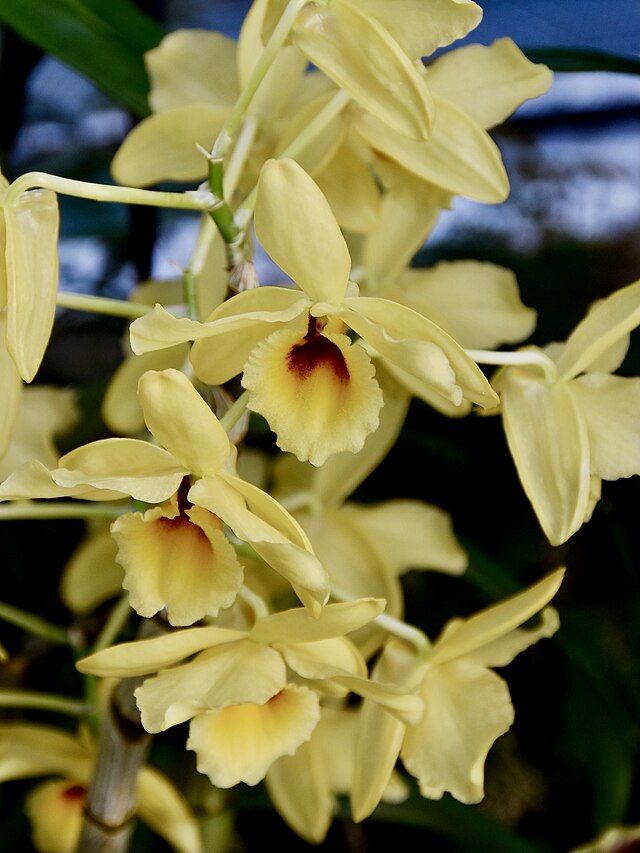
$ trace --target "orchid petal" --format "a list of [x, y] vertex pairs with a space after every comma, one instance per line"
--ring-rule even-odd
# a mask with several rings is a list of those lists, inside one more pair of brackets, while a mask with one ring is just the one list
[[0, 403], [0, 460], [4, 456], [13, 438], [14, 428], [20, 405], [22, 387], [22, 381], [16, 365], [5, 345], [5, 323], [6, 315], [5, 311], [0, 311], [0, 376], [2, 376], [2, 385]]
[[509, 729], [514, 720], [514, 712], [506, 682], [492, 671], [466, 660], [455, 660], [428, 672], [423, 681], [421, 693], [425, 700], [423, 717], [417, 725], [407, 729], [401, 752], [402, 761], [407, 770], [417, 778], [422, 796], [438, 800], [446, 790], [460, 801], [466, 803], [480, 802], [484, 793], [484, 763], [488, 752], [495, 740]]
[[640, 473], [640, 379], [614, 376], [602, 373], [589, 373], [567, 384], [577, 409], [586, 422], [591, 463], [591, 473], [607, 480], [615, 480], [621, 477], [629, 477]]
[[[107, 501], [118, 500], [130, 494], [119, 490], [96, 487], [83, 483], [76, 485], [60, 485], [53, 478], [53, 472], [40, 462], [36, 460], [32, 460], [23, 465], [7, 478], [0, 486], [0, 500], [19, 500], [33, 498], [48, 498], [71, 497], [83, 500]], [[60, 474], [59, 468], [55, 473]]]
[[503, 422], [509, 448], [525, 492], [549, 541], [556, 546], [567, 540], [584, 522], [589, 493], [590, 460], [587, 427], [565, 383], [561, 381], [550, 386], [528, 371], [512, 368], [504, 372], [501, 390]]
[[89, 443], [71, 451], [59, 460], [59, 468], [50, 473], [54, 482], [67, 489], [79, 486], [91, 486], [96, 489], [113, 490], [148, 503], [159, 503], [169, 498], [178, 488], [182, 479], [190, 471], [165, 450], [142, 440], [124, 438], [109, 438]]
[[567, 340], [557, 362], [558, 368], [564, 379], [572, 379], [588, 369], [597, 359], [622, 337], [637, 327], [640, 322], [640, 280], [632, 284], [618, 290], [599, 302], [576, 327]]
[[191, 662], [160, 672], [157, 676], [147, 679], [135, 692], [136, 701], [141, 712], [143, 727], [150, 732], [163, 731], [172, 726], [184, 722], [203, 710], [233, 706], [247, 702], [260, 704], [267, 701], [284, 687], [286, 682], [286, 670], [281, 656], [271, 648], [244, 640], [228, 643], [203, 651]]
[[202, 29], [180, 29], [166, 35], [156, 47], [146, 52], [144, 57], [151, 84], [150, 106], [157, 113], [179, 106], [197, 104], [212, 104], [231, 108], [241, 91], [236, 71], [236, 43], [234, 39], [221, 33]]
[[198, 476], [214, 475], [230, 456], [231, 450], [229, 439], [224, 429], [207, 404], [184, 373], [174, 369], [169, 369], [162, 371], [148, 371], [140, 378], [138, 390], [145, 421], [152, 435], [190, 472]]
[[314, 301], [328, 301], [338, 305], [347, 289], [351, 261], [345, 241], [334, 215], [326, 199], [310, 176], [293, 159], [268, 160], [261, 170], [255, 212], [255, 230], [259, 241], [276, 264]]
[[429, 93], [419, 72], [411, 60], [390, 35], [388, 31], [373, 18], [345, 2], [331, 3], [330, 8], [306, 7], [299, 15], [294, 28], [294, 41], [313, 63], [365, 108], [398, 131], [414, 139], [423, 140], [428, 137], [431, 121], [432, 105]]
[[553, 636], [560, 627], [560, 619], [557, 611], [552, 607], [545, 607], [540, 614], [540, 624], [533, 628], [517, 628], [497, 639], [468, 654], [466, 658], [491, 668], [506, 666], [519, 654], [540, 640]]
[[269, 615], [258, 621], [249, 633], [249, 637], [258, 642], [273, 644], [278, 643], [301, 643], [316, 642], [333, 637], [341, 637], [367, 624], [384, 610], [384, 600], [371, 598], [348, 602], [326, 604], [318, 618], [314, 618], [304, 610], [297, 608]]
[[187, 800], [169, 779], [153, 767], [146, 766], [141, 768], [138, 779], [138, 788], [137, 792], [138, 804], [137, 811], [139, 816], [152, 830], [163, 838], [179, 853], [205, 853], [199, 823], [192, 811]]
[[514, 112], [524, 101], [544, 94], [551, 85], [554, 76], [546, 65], [530, 62], [514, 42], [508, 38], [498, 38], [489, 46], [478, 44], [464, 45], [437, 58], [427, 69], [427, 80], [429, 87], [434, 94], [455, 104], [483, 128], [490, 129], [500, 124]]
[[448, 627], [436, 642], [428, 662], [430, 668], [479, 650], [499, 640], [521, 625], [547, 605], [557, 592], [564, 576], [564, 567], [548, 574], [541, 580], [522, 591], [463, 620], [457, 620]]
[[479, 24], [482, 18], [482, 9], [471, 0], [431, 0], [427, 5], [421, 0], [393, 0], [393, 4], [385, 0], [348, 0], [348, 4], [380, 22], [389, 32], [407, 54], [416, 61], [431, 54], [439, 47], [445, 46], [465, 36]]
[[23, 193], [14, 204], [5, 205], [7, 293], [7, 314], [6, 345], [23, 380], [31, 383], [39, 367], [50, 337], [54, 321], [58, 286], [58, 247], [59, 213], [56, 194], [48, 190], [38, 189]]
[[84, 809], [87, 791], [85, 787], [74, 780], [53, 779], [42, 783], [30, 790], [25, 799], [24, 810], [31, 824], [31, 833], [35, 849], [49, 853], [72, 853], [76, 848], [81, 832], [84, 819]]
[[295, 328], [276, 331], [253, 350], [245, 366], [242, 384], [250, 393], [248, 408], [263, 415], [276, 435], [277, 444], [283, 450], [294, 453], [301, 461], [309, 460], [314, 465], [321, 466], [331, 454], [344, 451], [359, 452], [367, 436], [377, 428], [383, 400], [370, 358], [362, 348], [353, 345], [347, 335], [325, 332], [304, 336]]
[[131, 607], [142, 616], [150, 618], [166, 607], [167, 619], [172, 626], [190, 625], [206, 616], [216, 616], [219, 610], [232, 604], [242, 583], [243, 572], [233, 547], [220, 529], [221, 523], [216, 516], [198, 507], [194, 507], [181, 516], [177, 507], [162, 506], [148, 511], [143, 515], [139, 513], [122, 515], [112, 526], [112, 533], [119, 547], [117, 559], [125, 571], [123, 585], [129, 592]]
[[74, 613], [83, 614], [92, 611], [95, 607], [122, 592], [123, 569], [116, 561], [117, 546], [108, 528], [91, 535], [78, 546], [65, 566], [60, 585], [60, 596], [66, 607]]
[[486, 131], [478, 125], [464, 112], [445, 100], [436, 99], [436, 118], [431, 136], [427, 141], [415, 141], [390, 128], [370, 113], [361, 112], [355, 115], [354, 122], [356, 129], [373, 148], [395, 161], [409, 172], [452, 193], [462, 195], [483, 203], [498, 203], [504, 201], [509, 191], [509, 185], [499, 149]]
[[175, 663], [195, 653], [216, 645], [230, 643], [244, 638], [245, 634], [237, 630], [214, 627], [189, 628], [146, 640], [140, 640], [116, 645], [97, 652], [78, 661], [76, 665], [78, 671], [104, 677], [114, 677], [118, 678], [151, 673]]
[[217, 787], [228, 788], [241, 781], [253, 786], [262, 780], [273, 762], [283, 755], [290, 755], [310, 737], [320, 717], [318, 698], [315, 693], [302, 686], [289, 685], [264, 704], [244, 704], [201, 714], [192, 721], [187, 747], [197, 753], [199, 771], [206, 774]]
[[119, 184], [136, 187], [146, 187], [166, 181], [187, 182], [201, 181], [208, 173], [208, 160], [200, 147], [206, 151], [210, 150], [228, 115], [228, 109], [203, 103], [176, 106], [143, 119], [129, 132], [111, 162], [110, 168], [112, 176]]

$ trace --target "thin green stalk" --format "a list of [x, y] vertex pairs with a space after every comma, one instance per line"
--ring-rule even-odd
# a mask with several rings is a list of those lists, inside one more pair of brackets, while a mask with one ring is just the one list
[[31, 634], [47, 640], [52, 643], [62, 645], [68, 645], [70, 641], [67, 630], [40, 617], [5, 602], [0, 602], [0, 619], [22, 629]]
[[201, 191], [176, 193], [141, 189], [80, 181], [40, 172], [29, 172], [17, 178], [9, 187], [3, 202], [8, 205], [16, 202], [22, 193], [35, 188], [47, 188], [57, 193], [95, 201], [143, 205], [148, 206], [195, 210], [208, 210], [215, 202], [210, 193]]
[[221, 425], [228, 433], [238, 421], [245, 411], [247, 404], [249, 395], [249, 391], [245, 390], [230, 407], [220, 420]]
[[133, 319], [143, 316], [149, 312], [151, 307], [123, 300], [64, 291], [58, 291], [56, 302], [58, 306], [79, 311], [99, 313], [103, 315]]
[[44, 710], [63, 713], [76, 717], [82, 717], [88, 714], [88, 708], [85, 702], [54, 694], [42, 693], [26, 690], [0, 690], [0, 707], [11, 707]]
[[132, 612], [129, 602], [129, 595], [125, 592], [113, 607], [110, 612], [107, 619], [102, 628], [91, 649], [91, 653], [97, 652], [112, 645], [124, 628]]
[[0, 504], [0, 520], [66, 519], [113, 519], [131, 509], [129, 504], [110, 505], [96, 502], [70, 501], [36, 501], [27, 500]]
[[528, 349], [510, 352], [504, 351], [491, 351], [471, 349], [465, 349], [465, 353], [477, 363], [504, 366], [515, 366], [528, 367], [540, 370], [547, 381], [552, 383], [558, 380], [559, 373], [556, 365], [542, 350]]

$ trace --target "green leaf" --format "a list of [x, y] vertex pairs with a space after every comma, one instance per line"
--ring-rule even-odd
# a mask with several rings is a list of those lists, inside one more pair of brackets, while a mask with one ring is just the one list
[[586, 48], [556, 47], [533, 47], [522, 47], [523, 52], [533, 62], [545, 64], [555, 71], [566, 72], [606, 71], [624, 73], [640, 74], [640, 59], [628, 55], [615, 53], [602, 50]]
[[143, 58], [145, 52], [156, 46], [166, 32], [162, 26], [139, 10], [130, 0], [40, 0], [36, 3], [26, 3], [22, 0], [3, 0], [0, 4], [0, 22], [47, 53], [56, 57], [88, 78], [109, 97], [139, 117], [149, 114], [148, 99], [149, 83]]

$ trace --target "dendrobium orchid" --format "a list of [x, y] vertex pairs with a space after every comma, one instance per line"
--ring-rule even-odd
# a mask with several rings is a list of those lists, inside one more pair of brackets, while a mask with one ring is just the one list
[[301, 289], [265, 287], [243, 292], [224, 303], [204, 324], [173, 317], [160, 307], [131, 324], [131, 347], [138, 353], [173, 345], [181, 340], [196, 340], [191, 356], [196, 374], [204, 383], [221, 384], [243, 371], [242, 384], [249, 391], [248, 408], [264, 416], [275, 433], [279, 447], [319, 466], [333, 453], [347, 450], [356, 453], [377, 426], [383, 400], [366, 347], [352, 343], [346, 332], [350, 328], [384, 362], [397, 365], [459, 406], [464, 398], [487, 408], [497, 403], [496, 397], [483, 373], [452, 338], [431, 321], [405, 306], [377, 297], [360, 297], [349, 280], [351, 255], [327, 201], [311, 178], [293, 160], [268, 161], [261, 172], [255, 216], [256, 233], [267, 253]]
[[188, 625], [231, 604], [242, 583], [242, 569], [222, 529], [225, 522], [238, 538], [251, 544], [255, 551], [289, 580], [300, 598], [316, 615], [328, 597], [328, 580], [302, 529], [274, 499], [234, 474], [236, 452], [223, 427], [184, 374], [171, 369], [159, 372], [147, 371], [138, 385], [146, 425], [161, 447], [144, 440], [124, 438], [105, 439], [77, 448], [59, 460], [59, 467], [51, 471], [33, 461], [8, 478], [0, 488], [0, 500], [70, 495], [92, 500], [113, 500], [127, 496], [155, 506], [143, 513], [122, 514], [111, 528], [120, 548], [118, 558], [125, 570], [124, 586], [129, 590], [133, 608], [150, 617], [166, 606], [170, 623]]
[[[349, 691], [368, 696], [405, 721], [414, 721], [421, 713], [422, 701], [401, 687], [369, 681], [365, 661], [345, 635], [362, 627], [382, 612], [385, 601], [372, 598], [326, 605], [316, 619], [301, 607], [258, 617], [252, 627], [245, 631], [214, 626], [190, 628], [168, 635], [124, 644], [100, 651], [78, 663], [79, 670], [104, 677], [122, 677], [158, 672], [154, 677], [145, 680], [135, 693], [144, 728], [154, 733], [191, 719], [188, 746], [198, 754], [198, 767], [218, 787], [229, 787], [238, 783], [257, 784], [278, 756], [292, 754], [310, 736], [319, 719], [319, 694], [342, 695]], [[193, 654], [194, 658], [186, 663], [179, 663]]]
[[[500, 394], [503, 423], [509, 447], [524, 489], [550, 542], [557, 546], [573, 535], [590, 516], [600, 496], [601, 481], [640, 474], [640, 379], [612, 375], [624, 359], [629, 343], [629, 333], [640, 324], [640, 281], [615, 291], [595, 305], [562, 345], [553, 345], [545, 350], [527, 349], [520, 351], [525, 364], [500, 368], [493, 381]], [[532, 360], [526, 364], [529, 352]]]
[[[518, 654], [540, 639], [552, 636], [559, 627], [557, 612], [546, 606], [559, 589], [565, 569], [558, 569], [527, 589], [468, 618], [450, 620], [428, 653], [421, 656], [400, 641], [392, 640], [377, 663], [372, 677], [404, 685], [424, 699], [424, 713], [416, 724], [406, 725], [365, 701], [362, 711], [351, 800], [354, 820], [363, 820], [376, 807], [399, 755], [405, 767], [417, 780], [423, 796], [438, 800], [446, 791], [464, 803], [480, 802], [484, 792], [484, 761], [494, 741], [508, 730], [513, 721], [514, 712], [507, 685], [492, 669], [507, 665]], [[527, 630], [519, 627], [541, 610], [542, 616], [539, 627]]]

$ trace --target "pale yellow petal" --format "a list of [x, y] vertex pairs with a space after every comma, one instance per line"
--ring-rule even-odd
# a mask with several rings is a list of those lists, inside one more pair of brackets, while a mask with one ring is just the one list
[[468, 565], [468, 557], [455, 536], [451, 516], [440, 508], [415, 500], [401, 500], [397, 499], [368, 506], [346, 505], [342, 514], [345, 521], [364, 538], [383, 564], [395, 575], [411, 569], [437, 569], [452, 574], [461, 574]]
[[216, 787], [229, 788], [241, 781], [253, 786], [262, 780], [272, 763], [283, 755], [290, 755], [309, 738], [319, 719], [319, 706], [316, 694], [304, 687], [289, 685], [264, 704], [243, 704], [201, 714], [192, 721], [186, 748], [196, 751], [198, 770], [208, 776]]
[[76, 667], [80, 672], [92, 674], [106, 678], [148, 674], [173, 664], [195, 653], [216, 645], [230, 643], [244, 638], [244, 632], [231, 629], [210, 626], [185, 629], [149, 639], [119, 644], [100, 651], [86, 657], [77, 662]]
[[391, 363], [431, 385], [434, 389], [457, 405], [465, 398], [484, 407], [497, 405], [497, 396], [479, 367], [464, 352], [458, 343], [430, 320], [407, 307], [391, 301], [374, 297], [356, 297], [344, 300], [345, 310], [341, 314], [346, 323], [372, 345], [377, 352]]
[[233, 547], [221, 531], [221, 522], [216, 516], [197, 506], [182, 513], [175, 507], [166, 505], [148, 511], [144, 514], [132, 513], [121, 516], [113, 523], [111, 530], [118, 547], [117, 559], [125, 573], [123, 585], [129, 592], [130, 605], [141, 615], [149, 619], [165, 607], [169, 624], [176, 626], [190, 625], [206, 616], [216, 616], [219, 610], [232, 604], [242, 583], [243, 573]]
[[464, 260], [460, 261], [444, 261], [429, 269], [405, 269], [395, 287], [384, 295], [403, 303], [433, 320], [447, 330], [464, 347], [483, 349], [496, 349], [503, 345], [522, 341], [532, 333], [536, 324], [536, 311], [524, 305], [520, 299], [516, 277], [511, 270], [486, 262]]
[[395, 0], [391, 3], [387, 0], [348, 0], [349, 4], [378, 20], [390, 33], [412, 59], [417, 60], [432, 53], [439, 47], [448, 45], [466, 35], [479, 24], [482, 18], [482, 8], [470, 0], [431, 0], [426, 4], [421, 0]]
[[589, 492], [590, 456], [586, 422], [577, 409], [566, 383], [560, 382], [550, 385], [530, 372], [513, 368], [505, 372], [501, 394], [503, 422], [508, 444], [524, 490], [531, 503], [541, 525], [550, 542], [556, 546], [567, 540], [584, 522]]
[[370, 359], [363, 349], [352, 344], [347, 335], [309, 332], [301, 337], [299, 330], [284, 329], [273, 334], [253, 350], [245, 367], [242, 385], [251, 392], [247, 408], [263, 415], [276, 435], [277, 444], [283, 450], [294, 453], [301, 461], [309, 460], [313, 465], [321, 466], [331, 454], [344, 451], [356, 452], [361, 449], [368, 434], [377, 428], [383, 400]]
[[541, 639], [549, 638], [555, 634], [560, 626], [560, 620], [558, 612], [552, 607], [546, 607], [541, 611], [539, 624], [533, 628], [516, 628], [498, 639], [483, 646], [476, 651], [469, 653], [466, 658], [491, 668], [506, 666], [519, 654]]
[[224, 429], [208, 405], [183, 372], [173, 369], [161, 371], [147, 371], [139, 380], [138, 391], [145, 421], [152, 435], [190, 472], [199, 476], [214, 474], [228, 459], [231, 453], [230, 442]]
[[58, 247], [59, 213], [56, 194], [49, 190], [37, 189], [22, 194], [14, 204], [4, 206], [6, 232], [7, 312], [6, 344], [23, 380], [31, 383], [39, 367], [50, 337], [54, 321], [58, 283]]
[[80, 447], [61, 457], [58, 468], [51, 473], [54, 482], [65, 489], [80, 486], [91, 486], [95, 489], [116, 491], [147, 503], [159, 503], [167, 499], [177, 490], [184, 475], [190, 472], [166, 450], [144, 441], [126, 438], [111, 438], [96, 441]]
[[482, 127], [489, 129], [501, 123], [509, 116], [526, 100], [540, 96], [550, 88], [554, 76], [546, 65], [530, 62], [510, 38], [499, 38], [488, 46], [477, 44], [465, 45], [440, 56], [427, 68], [427, 79], [429, 87], [435, 94], [454, 103]]
[[546, 606], [557, 592], [564, 576], [564, 568], [560, 568], [549, 574], [533, 585], [495, 605], [485, 608], [467, 619], [457, 620], [449, 626], [435, 644], [428, 663], [430, 668], [479, 650], [499, 640], [517, 628]]
[[210, 150], [228, 115], [228, 109], [200, 103], [191, 105], [177, 106], [143, 119], [128, 134], [111, 162], [111, 174], [118, 183], [126, 186], [145, 187], [166, 181], [187, 182], [196, 182], [206, 177], [208, 170], [207, 158], [197, 146]]
[[386, 455], [395, 442], [404, 423], [410, 402], [409, 394], [389, 375], [385, 365], [380, 364], [376, 366], [376, 379], [383, 393], [384, 404], [380, 412], [378, 428], [365, 439], [363, 449], [356, 454], [347, 452], [335, 454], [328, 458], [322, 467], [314, 469], [313, 490], [319, 497], [325, 506], [339, 506], [366, 478]]
[[153, 767], [145, 766], [140, 769], [138, 780], [138, 815], [151, 829], [167, 841], [179, 853], [205, 853], [199, 822], [185, 797], [175, 785], [168, 778]]
[[585, 371], [614, 344], [640, 323], [640, 280], [632, 284], [618, 290], [598, 303], [577, 326], [569, 337], [557, 361], [559, 370], [565, 379], [571, 379]]
[[[281, 652], [289, 668], [307, 681], [320, 682], [320, 689], [333, 696], [333, 685], [326, 683], [328, 679], [333, 679], [336, 674], [355, 676], [364, 680], [367, 675], [367, 664], [357, 647], [347, 637], [335, 637], [310, 642], [288, 643], [281, 647]], [[341, 689], [339, 694], [347, 694], [347, 689]]]
[[614, 376], [604, 373], [589, 373], [567, 384], [575, 404], [586, 423], [588, 435], [592, 474], [608, 481], [640, 474], [640, 379]]
[[0, 781], [50, 775], [58, 775], [84, 782], [89, 782], [93, 760], [92, 755], [73, 734], [52, 726], [34, 723], [10, 721], [0, 723]]
[[367, 624], [384, 610], [384, 600], [369, 598], [348, 602], [341, 602], [326, 605], [317, 619], [304, 610], [297, 608], [269, 615], [258, 621], [249, 633], [250, 637], [256, 641], [266, 643], [300, 643], [315, 642], [333, 637], [341, 637]]
[[40, 784], [30, 791], [25, 800], [25, 812], [31, 824], [31, 829], [34, 846], [41, 853], [75, 853], [84, 819], [84, 807], [87, 793], [85, 787], [71, 781], [63, 780], [50, 780]]
[[[350, 795], [350, 802], [353, 819], [357, 822], [362, 821], [373, 812], [383, 795], [395, 767], [405, 733], [405, 725], [400, 720], [388, 713], [377, 703], [364, 699], [360, 713], [354, 761], [354, 775]], [[400, 683], [404, 680], [408, 661], [404, 649], [398, 649], [393, 643], [385, 648], [373, 669], [371, 679], [385, 682]]]
[[[317, 182], [317, 173], [326, 170], [329, 165], [333, 163], [337, 153], [342, 147], [346, 131], [346, 126], [340, 114], [334, 116], [328, 121], [324, 122], [322, 128], [299, 150], [298, 138], [303, 134], [309, 125], [316, 120], [318, 115], [334, 98], [337, 90], [332, 88], [326, 92], [322, 92], [310, 101], [306, 101], [283, 122], [279, 130], [273, 156], [279, 158], [290, 156]], [[292, 144], [297, 153], [286, 154]]]
[[262, 168], [258, 185], [258, 193], [255, 211], [255, 230], [259, 241], [274, 261], [312, 300], [339, 303], [347, 288], [351, 262], [346, 244], [334, 215], [326, 199], [314, 181], [295, 161], [286, 158], [282, 160], [269, 160]]
[[318, 844], [323, 841], [333, 818], [335, 799], [330, 787], [325, 766], [327, 761], [315, 744], [316, 734], [322, 722], [322, 718], [312, 734], [311, 740], [302, 744], [293, 755], [280, 757], [270, 766], [265, 778], [266, 789], [277, 811], [295, 833], [310, 843]]
[[413, 140], [389, 127], [372, 114], [362, 111], [354, 115], [355, 126], [359, 132], [375, 150], [390, 158], [415, 176], [434, 184], [449, 192], [465, 196], [484, 203], [498, 203], [504, 201], [509, 191], [509, 185], [499, 149], [486, 131], [450, 102], [436, 98], [436, 116], [432, 132], [428, 140], [420, 141]]
[[439, 800], [446, 791], [465, 804], [479, 802], [484, 794], [484, 765], [487, 754], [496, 739], [510, 728], [514, 718], [513, 708], [506, 683], [492, 671], [465, 659], [450, 662], [427, 673], [422, 684], [421, 693], [425, 700], [423, 717], [417, 725], [407, 728], [401, 752], [401, 757], [405, 767], [417, 779], [422, 796]]
[[156, 48], [146, 52], [144, 57], [151, 84], [150, 105], [155, 113], [175, 107], [190, 104], [208, 104], [232, 107], [240, 91], [236, 70], [236, 43], [234, 39], [221, 33], [202, 29], [180, 29], [166, 35]]
[[189, 351], [187, 343], [169, 347], [164, 350], [149, 352], [135, 357], [130, 351], [111, 376], [104, 395], [101, 408], [101, 415], [106, 424], [113, 433], [128, 436], [135, 436], [143, 432], [146, 427], [137, 392], [138, 382], [141, 376], [148, 370], [164, 370], [170, 368], [181, 368], [187, 361]]
[[432, 105], [429, 93], [420, 74], [412, 61], [382, 25], [346, 2], [333, 2], [328, 9], [309, 6], [301, 12], [294, 28], [294, 40], [314, 64], [323, 71], [341, 88], [346, 90], [360, 104], [399, 132], [415, 139], [424, 139], [428, 136], [431, 122]]
[[381, 196], [379, 187], [369, 165], [349, 143], [345, 142], [341, 145], [328, 165], [321, 172], [313, 174], [317, 184], [329, 202], [338, 222], [343, 229], [355, 234], [367, 234], [376, 226], [379, 220], [381, 205]]
[[60, 595], [65, 606], [75, 613], [88, 613], [100, 604], [122, 592], [123, 569], [116, 561], [117, 545], [107, 528], [88, 537], [78, 546], [65, 566], [60, 583]]
[[[82, 500], [109, 501], [123, 499], [129, 492], [99, 487], [95, 488], [89, 484], [81, 483], [77, 485], [60, 485], [53, 478], [53, 472], [40, 462], [36, 460], [31, 460], [22, 466], [5, 480], [0, 486], [0, 500], [19, 500], [33, 498], [48, 498], [73, 497]], [[59, 474], [61, 469], [57, 469], [55, 473]]]
[[136, 701], [141, 712], [143, 725], [147, 731], [158, 732], [185, 721], [201, 711], [213, 708], [223, 708], [244, 703], [262, 703], [267, 701], [285, 686], [286, 670], [281, 656], [272, 649], [243, 639], [236, 642], [223, 644], [204, 651], [189, 663], [162, 671], [156, 677], [147, 679], [135, 690]]

